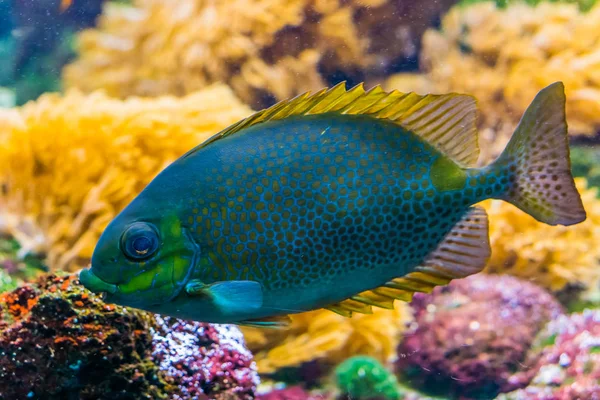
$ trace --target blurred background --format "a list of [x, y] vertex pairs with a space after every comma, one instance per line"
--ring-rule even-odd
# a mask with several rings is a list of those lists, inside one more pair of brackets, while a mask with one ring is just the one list
[[[593, 0], [55, 0], [0, 0], [0, 399], [359, 399], [484, 399], [569, 400], [600, 399], [600, 173], [600, 5]], [[294, 316], [290, 330], [264, 330], [188, 322], [108, 305], [79, 285], [74, 274], [88, 264], [97, 239], [108, 223], [167, 165], [205, 139], [251, 113], [307, 91], [314, 91], [343, 82], [406, 92], [472, 94], [479, 102], [480, 166], [489, 163], [500, 153], [536, 92], [555, 81], [565, 82], [572, 168], [588, 216], [586, 222], [570, 227], [548, 227], [506, 203], [491, 200], [483, 203], [490, 217], [492, 256], [484, 273], [415, 296], [410, 303], [396, 301], [395, 310], [373, 309], [348, 319], [324, 309]]]

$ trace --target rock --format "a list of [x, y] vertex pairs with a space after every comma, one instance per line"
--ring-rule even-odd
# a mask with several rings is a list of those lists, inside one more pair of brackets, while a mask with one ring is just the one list
[[0, 399], [159, 399], [253, 399], [258, 379], [250, 352], [246, 349], [240, 331], [233, 327], [183, 321], [104, 303], [99, 297], [84, 289], [74, 276], [45, 275], [33, 284], [24, 285], [11, 292], [0, 295]]
[[415, 313], [415, 329], [407, 334], [398, 349], [397, 368], [403, 379], [422, 389], [437, 388], [436, 393], [447, 395], [460, 395], [462, 399], [480, 398], [492, 398], [499, 393], [526, 386], [528, 382], [524, 376], [513, 376], [518, 372], [528, 367], [524, 363], [529, 349], [536, 335], [550, 319], [562, 314], [562, 307], [552, 296], [536, 285], [508, 276], [497, 276], [481, 274], [454, 281], [448, 286], [436, 288], [431, 294], [417, 294], [412, 303]]
[[577, 400], [581, 399], [594, 400], [600, 400], [600, 311], [596, 310], [592, 311], [587, 310], [580, 314], [564, 315], [550, 322], [537, 338], [532, 349], [530, 357], [536, 359], [537, 363], [533, 371], [538, 371], [528, 387], [500, 396], [498, 400]]

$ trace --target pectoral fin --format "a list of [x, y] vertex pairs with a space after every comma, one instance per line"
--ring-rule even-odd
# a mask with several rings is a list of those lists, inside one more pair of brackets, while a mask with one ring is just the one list
[[230, 313], [259, 309], [262, 305], [263, 299], [262, 287], [258, 282], [252, 281], [225, 281], [206, 284], [198, 280], [192, 280], [186, 286], [186, 292], [191, 296], [208, 296], [214, 301], [215, 305], [221, 309]]

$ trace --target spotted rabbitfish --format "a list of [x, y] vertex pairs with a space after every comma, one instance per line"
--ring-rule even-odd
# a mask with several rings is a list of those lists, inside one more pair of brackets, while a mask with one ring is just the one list
[[476, 127], [477, 113], [475, 98], [463, 94], [425, 95], [385, 91], [378, 86], [366, 92], [361, 85], [347, 91], [344, 84], [276, 104], [231, 126], [176, 160], [156, 177], [106, 228], [95, 247], [90, 268], [82, 271], [79, 279], [88, 289], [105, 294], [106, 301], [191, 320], [259, 326], [281, 326], [287, 324], [289, 314], [322, 308], [344, 315], [371, 312], [372, 306], [392, 308], [395, 299], [409, 301], [413, 294], [482, 271], [490, 254], [487, 213], [475, 203], [491, 198], [506, 200], [540, 221], [550, 225], [570, 225], [586, 220], [585, 211], [571, 176], [563, 83], [557, 82], [540, 91], [526, 111], [505, 150], [494, 162], [481, 168], [476, 167], [479, 153]]

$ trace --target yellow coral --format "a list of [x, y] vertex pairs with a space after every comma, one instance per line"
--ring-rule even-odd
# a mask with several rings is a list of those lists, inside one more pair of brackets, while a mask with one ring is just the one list
[[3, 186], [0, 195], [0, 226], [17, 237], [26, 251], [31, 249], [47, 253], [49, 265], [55, 269], [73, 269], [89, 261], [98, 236], [108, 223], [162, 168], [182, 154], [226, 126], [250, 114], [252, 110], [240, 103], [227, 86], [217, 85], [183, 98], [165, 97], [154, 99], [131, 98], [125, 101], [112, 99], [101, 93], [85, 95], [73, 90], [65, 95], [47, 94], [19, 109], [0, 114], [0, 182]]
[[373, 309], [373, 315], [356, 314], [351, 318], [346, 318], [327, 310], [319, 310], [291, 316], [292, 324], [289, 330], [269, 330], [253, 328], [243, 328], [248, 346], [254, 353], [258, 368], [261, 373], [271, 373], [283, 367], [297, 366], [308, 361], [322, 359], [335, 363], [357, 354], [368, 354], [384, 362], [389, 361], [395, 354], [401, 335], [411, 318], [410, 309], [406, 303], [396, 301], [395, 310]]
[[455, 91], [472, 94], [477, 98], [482, 114], [482, 161], [488, 161], [502, 150], [524, 111], [538, 91], [549, 84], [559, 80], [565, 83], [567, 95], [567, 116], [571, 134], [593, 134], [600, 128], [600, 28], [600, 4], [587, 12], [581, 12], [576, 4], [552, 3], [543, 2], [534, 9], [523, 3], [514, 2], [503, 9], [496, 8], [493, 1], [466, 6], [456, 6], [444, 17], [440, 31], [430, 29], [424, 34], [421, 66], [426, 73], [422, 76], [393, 76], [386, 82], [386, 88], [444, 93]]
[[305, 91], [319, 89], [325, 85], [319, 70], [332, 74], [341, 70], [350, 73], [369, 67], [384, 68], [397, 58], [415, 53], [413, 41], [421, 35], [430, 20], [454, 0], [432, 1], [432, 7], [417, 10], [400, 2], [388, 0], [136, 0], [133, 7], [108, 4], [99, 21], [99, 27], [82, 33], [79, 37], [80, 59], [64, 70], [65, 85], [88, 91], [103, 88], [112, 96], [175, 94], [180, 95], [202, 88], [211, 82], [227, 82], [243, 100], [256, 106], [267, 104], [272, 96], [280, 100]]
[[600, 209], [600, 201], [596, 197], [597, 189], [588, 189], [586, 179], [578, 178], [576, 184], [581, 196], [588, 216], [585, 222], [570, 227], [558, 226], [549, 228], [508, 203], [498, 200], [491, 200], [481, 203], [488, 211], [490, 222], [490, 239], [492, 247], [492, 255], [485, 272], [494, 273], [506, 273], [530, 280], [553, 291], [558, 291], [568, 283], [579, 283], [588, 287], [597, 284], [600, 279]]

